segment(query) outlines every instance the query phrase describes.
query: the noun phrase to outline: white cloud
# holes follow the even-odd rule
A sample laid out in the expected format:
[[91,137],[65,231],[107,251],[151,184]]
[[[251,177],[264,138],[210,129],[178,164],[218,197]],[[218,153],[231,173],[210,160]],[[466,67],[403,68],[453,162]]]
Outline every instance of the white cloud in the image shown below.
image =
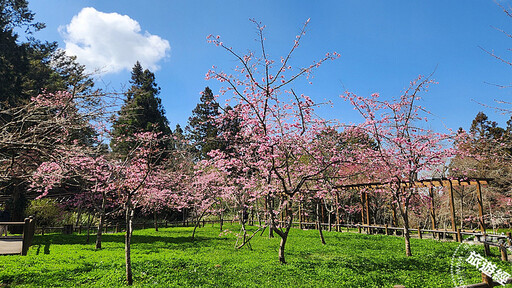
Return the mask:
[[98,69],[104,73],[114,73],[125,69],[130,71],[137,60],[144,67],[154,71],[159,68],[157,63],[166,56],[170,48],[169,42],[156,35],[152,35],[147,32],[141,33],[141,28],[138,22],[125,15],[121,15],[117,13],[106,13],[100,12],[91,7],[85,7],[78,14],[74,16],[69,24],[65,26],[60,26],[59,31],[64,39],[66,52],[70,55],[76,55],[78,62],[85,65],[90,71]]

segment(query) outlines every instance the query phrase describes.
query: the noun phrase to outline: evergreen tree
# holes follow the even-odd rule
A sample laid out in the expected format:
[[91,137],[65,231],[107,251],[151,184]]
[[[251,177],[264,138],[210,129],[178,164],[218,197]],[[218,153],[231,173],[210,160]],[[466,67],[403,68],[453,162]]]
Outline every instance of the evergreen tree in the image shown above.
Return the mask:
[[221,149],[222,147],[221,143],[218,138],[219,134],[219,130],[218,126],[215,122],[215,118],[220,114],[219,109],[219,105],[215,100],[214,96],[210,88],[206,87],[200,99],[200,101],[192,112],[192,116],[188,119],[188,125],[186,129],[188,131],[190,139],[194,148],[197,159],[208,159],[208,152],[217,149]]
[[133,84],[126,94],[125,102],[118,114],[118,118],[114,121],[113,128],[113,138],[111,141],[111,147],[114,153],[121,157],[126,156],[129,151],[133,148],[134,143],[126,142],[121,142],[116,139],[119,137],[133,135],[133,133],[142,132],[160,132],[164,135],[170,135],[171,133],[160,98],[156,95],[160,94],[160,89],[155,81],[155,75],[147,69],[144,70],[138,60],[132,70],[130,83]]
[[488,120],[488,116],[483,112],[479,112],[476,116],[472,123],[470,128],[470,132],[474,133],[476,137],[490,139],[499,139],[503,137],[505,133],[505,129],[498,127],[498,122]]

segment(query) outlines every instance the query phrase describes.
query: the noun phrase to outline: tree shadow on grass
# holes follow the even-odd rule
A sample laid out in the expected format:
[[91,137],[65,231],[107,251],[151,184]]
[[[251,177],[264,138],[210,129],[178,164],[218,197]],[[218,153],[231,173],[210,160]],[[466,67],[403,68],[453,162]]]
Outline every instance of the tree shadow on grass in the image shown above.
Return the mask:
[[[196,236],[194,240],[189,236],[166,236],[144,235],[132,235],[132,245],[143,244],[155,244],[155,248],[159,248],[172,246],[176,246],[184,249],[192,247],[200,247],[214,245],[219,242],[223,242],[229,239],[224,238],[212,237]],[[87,235],[80,235],[74,234],[70,235],[54,234],[49,234],[42,236],[35,236],[33,246],[37,246],[37,250],[36,254],[40,254],[41,246],[44,246],[44,254],[50,254],[50,244],[59,245],[94,245],[95,237],[90,237],[89,243],[86,243]],[[125,234],[121,233],[117,234],[102,234],[102,243],[116,243],[123,244],[125,241]]]

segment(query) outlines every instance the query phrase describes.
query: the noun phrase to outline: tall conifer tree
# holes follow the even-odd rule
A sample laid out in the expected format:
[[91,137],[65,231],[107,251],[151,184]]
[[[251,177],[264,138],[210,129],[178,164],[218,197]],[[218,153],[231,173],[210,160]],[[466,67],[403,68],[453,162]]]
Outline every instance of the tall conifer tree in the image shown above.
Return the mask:
[[208,159],[208,152],[217,149],[221,149],[221,144],[218,138],[219,131],[218,126],[215,122],[215,118],[220,114],[219,109],[219,105],[215,100],[214,96],[210,88],[206,87],[200,99],[200,101],[192,112],[192,116],[189,118],[188,125],[186,129],[189,133],[189,136],[195,149],[195,153],[198,159]]
[[118,117],[113,124],[113,138],[111,142],[111,147],[114,153],[121,157],[125,156],[133,147],[134,143],[126,142],[121,142],[116,139],[117,137],[128,136],[138,132],[160,132],[164,135],[169,135],[171,133],[165,113],[161,103],[161,99],[157,96],[160,92],[160,88],[155,81],[155,75],[147,69],[144,70],[140,63],[137,61],[132,70],[130,83],[132,84],[126,95],[125,102],[118,113]]

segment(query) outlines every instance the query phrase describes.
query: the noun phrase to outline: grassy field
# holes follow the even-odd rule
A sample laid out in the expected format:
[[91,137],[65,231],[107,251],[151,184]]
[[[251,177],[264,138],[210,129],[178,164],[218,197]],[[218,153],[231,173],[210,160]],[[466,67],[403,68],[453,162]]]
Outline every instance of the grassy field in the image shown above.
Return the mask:
[[[190,239],[192,228],[166,228],[156,232],[152,229],[136,230],[133,237],[132,256],[135,286],[162,287],[391,287],[397,283],[409,287],[452,287],[450,268],[450,260],[459,243],[412,239],[413,257],[405,257],[403,239],[392,236],[329,232],[325,233],[327,244],[321,245],[317,231],[292,230],[287,245],[287,265],[280,265],[277,259],[278,238],[268,239],[267,234],[255,237],[252,242],[253,251],[246,248],[235,250],[234,246],[240,226],[224,226],[231,231],[219,235],[219,226],[199,228],[195,242]],[[85,244],[86,235],[69,235],[52,234],[43,236],[36,236],[28,256],[0,256],[0,287],[44,287],[59,286],[114,287],[124,286],[124,234],[108,234],[104,236],[103,249],[95,251],[92,236],[90,244]],[[471,284],[480,282],[480,273],[471,265],[468,269]],[[483,255],[482,247],[473,248]],[[499,259],[495,257],[492,262],[499,263]]]

